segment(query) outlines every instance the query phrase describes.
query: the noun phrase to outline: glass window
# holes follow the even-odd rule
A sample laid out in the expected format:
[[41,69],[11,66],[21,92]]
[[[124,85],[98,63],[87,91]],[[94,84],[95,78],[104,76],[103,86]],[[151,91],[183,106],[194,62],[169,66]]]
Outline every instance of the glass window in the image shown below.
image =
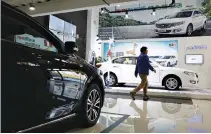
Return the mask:
[[114,60],[113,59],[113,63],[122,64],[129,64],[133,65],[136,64],[136,58],[134,57],[123,57],[125,58],[121,57],[123,58],[118,58]]
[[194,15],[199,15],[199,11],[194,11]]
[[51,74],[54,79],[61,80],[61,75],[57,72],[59,71],[51,71]]
[[14,42],[18,44],[19,44],[30,47],[44,50],[49,51],[57,52],[57,49],[56,49],[51,41],[44,38],[41,34],[37,32],[25,25],[20,22],[19,22],[8,17],[2,15],[1,21],[2,25],[2,39],[3,39]]
[[184,18],[191,17],[192,13],[192,11],[182,11],[184,12],[179,12],[169,17],[172,18]]
[[126,58],[116,58],[118,59],[114,59],[113,62],[113,63],[122,64],[124,63],[125,59]]

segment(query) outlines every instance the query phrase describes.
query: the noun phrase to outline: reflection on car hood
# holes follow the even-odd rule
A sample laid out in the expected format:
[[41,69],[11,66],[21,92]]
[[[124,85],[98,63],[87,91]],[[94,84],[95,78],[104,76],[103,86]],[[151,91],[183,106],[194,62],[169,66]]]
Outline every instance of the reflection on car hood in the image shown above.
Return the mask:
[[171,19],[164,19],[157,22],[156,24],[166,24],[179,22],[184,21],[185,21],[189,18],[173,18]]
[[167,59],[155,59],[156,62],[165,61],[169,60]]
[[185,71],[190,72],[194,72],[194,71],[181,68],[171,67],[162,67],[162,69],[167,70],[179,71],[184,72]]

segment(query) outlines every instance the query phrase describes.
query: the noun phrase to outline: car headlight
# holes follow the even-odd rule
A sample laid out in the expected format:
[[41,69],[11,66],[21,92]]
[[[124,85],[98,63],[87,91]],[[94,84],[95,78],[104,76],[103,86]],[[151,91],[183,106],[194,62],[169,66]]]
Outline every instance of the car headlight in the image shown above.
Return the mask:
[[193,76],[194,78],[195,74],[196,73],[186,71],[184,72],[186,75]]
[[181,22],[172,23],[172,26],[177,26],[182,25],[186,22],[185,21],[181,21]]

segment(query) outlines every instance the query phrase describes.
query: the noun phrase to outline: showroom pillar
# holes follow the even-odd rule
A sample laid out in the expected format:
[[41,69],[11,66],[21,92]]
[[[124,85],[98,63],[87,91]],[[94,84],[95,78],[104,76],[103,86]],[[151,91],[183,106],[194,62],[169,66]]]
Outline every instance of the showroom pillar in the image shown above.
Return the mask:
[[96,56],[100,56],[101,54],[101,44],[98,44],[97,38],[99,25],[99,8],[95,8],[97,7],[93,8],[88,10],[87,19],[87,28],[86,45],[86,60],[89,60],[90,57],[89,56],[90,51],[95,51],[96,55]]

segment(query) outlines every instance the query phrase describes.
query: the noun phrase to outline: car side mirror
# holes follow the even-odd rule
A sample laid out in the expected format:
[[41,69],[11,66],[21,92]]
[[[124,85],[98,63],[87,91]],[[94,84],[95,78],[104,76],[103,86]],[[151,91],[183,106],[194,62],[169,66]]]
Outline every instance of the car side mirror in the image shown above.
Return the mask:
[[69,41],[65,42],[65,53],[70,54],[74,54],[72,53],[78,52],[78,47],[76,43],[72,41]]

